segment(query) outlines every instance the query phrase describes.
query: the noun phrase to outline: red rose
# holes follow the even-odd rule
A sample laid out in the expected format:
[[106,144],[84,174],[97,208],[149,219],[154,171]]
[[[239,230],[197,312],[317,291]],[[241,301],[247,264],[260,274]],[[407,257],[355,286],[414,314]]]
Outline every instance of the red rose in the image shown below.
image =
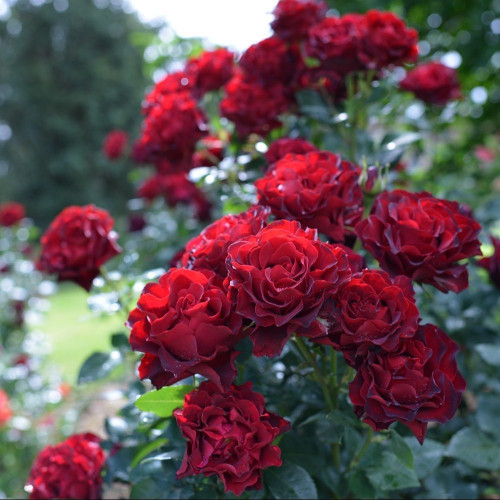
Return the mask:
[[400,65],[407,62],[415,62],[418,57],[418,34],[416,30],[407,27],[405,23],[397,16],[391,12],[382,12],[375,10],[371,10],[364,15],[359,25],[360,38],[358,56],[367,68],[378,69],[394,65]]
[[403,340],[396,351],[388,352],[382,350],[370,352],[358,370],[354,379],[349,385],[349,395],[357,415],[376,430],[387,429],[394,421],[399,421],[413,432],[421,444],[424,440],[428,422],[433,421],[445,423],[453,417],[460,403],[462,393],[465,388],[465,381],[457,368],[455,357],[459,349],[458,345],[441,330],[434,325],[429,324],[421,326],[413,338]]
[[276,163],[267,172],[265,176],[255,182],[259,203],[270,208],[275,217],[291,220],[298,220],[302,225],[316,229],[334,241],[344,241],[345,236],[353,233],[348,227],[352,227],[361,220],[363,213],[363,196],[359,183],[360,168],[332,153],[322,151],[308,153],[304,155],[287,155]]
[[197,141],[206,134],[207,127],[205,114],[197,107],[196,102],[187,91],[178,92],[160,96],[157,103],[150,108],[144,122],[141,136],[134,148],[134,159],[139,162],[154,163],[164,160],[179,164],[190,162]]
[[224,48],[204,52],[199,56],[188,60],[185,71],[197,94],[201,95],[209,91],[217,90],[227,83],[233,75],[234,56],[232,52]]
[[500,238],[496,238],[490,235],[490,239],[494,247],[494,253],[490,257],[486,257],[481,259],[477,261],[477,265],[484,268],[489,272],[490,278],[494,285],[498,288],[500,288]]
[[6,424],[10,419],[13,415],[13,413],[10,406],[10,402],[9,398],[7,394],[4,390],[0,389],[0,428]]
[[110,259],[121,252],[121,248],[116,243],[118,236],[113,229],[114,221],[107,211],[98,208],[92,205],[84,206],[71,206],[64,209],[53,221],[41,239],[42,252],[37,263],[37,268],[48,273],[58,274],[58,281],[74,281],[89,292],[93,279],[99,274],[101,266]]
[[317,23],[324,18],[328,7],[324,2],[312,0],[280,0],[273,11],[274,19],[271,24],[271,26],[276,35],[286,41],[298,41],[306,37],[310,27]]
[[308,39],[306,45],[306,50],[309,55],[322,61],[325,68],[331,69],[342,74],[363,69],[363,63],[359,60],[358,56],[359,34],[358,27],[363,17],[358,14],[348,14],[339,18],[335,17],[327,17],[310,29]]
[[318,150],[314,145],[305,139],[297,138],[282,138],[272,142],[269,147],[268,151],[264,155],[269,165],[273,164],[285,156],[290,153],[297,154],[303,154]]
[[443,106],[450,100],[458,99],[461,95],[457,75],[455,70],[437,62],[430,62],[419,65],[407,73],[406,77],[400,82],[400,88],[414,93],[416,97],[427,103]]
[[193,89],[193,83],[192,78],[185,71],[179,71],[167,75],[167,76],[158,82],[150,93],[146,95],[143,105],[142,110],[144,114],[148,114],[152,107],[157,104],[163,95],[175,94],[179,92],[190,91]]
[[357,224],[355,231],[365,247],[378,261],[381,267],[392,275],[405,275],[418,282],[429,283],[445,293],[450,290],[458,293],[468,287],[468,275],[466,266],[457,264],[460,260],[477,255],[481,255],[480,246],[477,236],[482,227],[478,223],[463,213],[459,204],[455,202],[435,198],[427,192],[413,193],[402,190],[395,190],[390,192],[384,192],[377,196],[371,210],[371,215]]
[[147,284],[138,300],[137,307],[130,314],[127,325],[131,328],[130,341],[133,350],[146,353],[139,366],[140,379],[149,378],[155,387],[160,388],[196,374],[200,374],[214,381],[219,387],[229,385],[235,376],[234,359],[238,353],[232,348],[241,338],[240,332],[242,323],[241,317],[235,313],[225,291],[214,283],[214,273],[207,271],[202,272],[180,268],[172,268],[156,282]]
[[199,142],[198,147],[199,149],[193,154],[193,167],[208,166],[216,166],[224,157],[224,142],[216,136],[211,135],[205,137]]
[[100,438],[90,433],[76,434],[57,445],[45,447],[38,455],[32,467],[26,487],[31,499],[53,499],[58,498],[81,499],[100,499],[102,480],[101,471],[105,462],[105,455],[100,446]]
[[249,47],[243,54],[239,62],[240,66],[249,77],[256,78],[264,85],[271,84],[278,82],[288,86],[291,86],[301,66],[302,61],[299,49],[297,45],[289,46],[278,37],[269,37]]
[[321,335],[324,331],[324,325],[316,320],[326,300],[345,282],[349,280],[351,273],[346,255],[341,248],[324,243],[318,239],[316,230],[302,229],[297,221],[280,220],[272,223],[255,235],[244,238],[229,247],[227,261],[229,294],[239,314],[255,323],[256,327],[250,335],[254,345],[254,355],[278,356],[286,342],[294,332],[311,337]]
[[15,202],[7,202],[0,205],[0,226],[7,227],[15,225],[25,217],[25,209],[23,205],[19,203]]
[[183,255],[180,260],[180,264],[184,267],[196,270],[206,269],[214,272],[222,281],[227,275],[226,261],[229,245],[247,236],[256,234],[265,226],[270,211],[261,206],[253,206],[249,210],[236,215],[227,215],[207,226],[200,235],[190,240],[187,244]]
[[121,130],[114,130],[109,132],[104,141],[102,146],[103,152],[108,159],[113,160],[121,157],[127,144],[128,139],[128,135],[125,131]]
[[290,428],[290,424],[280,416],[266,410],[264,396],[253,391],[251,381],[239,386],[234,385],[222,394],[213,383],[203,382],[199,389],[191,392],[185,396],[183,408],[173,412],[182,434],[187,441],[186,451],[180,468],[177,473],[177,479],[199,474],[206,476],[217,475],[224,485],[226,492],[230,491],[238,496],[248,489],[262,489],[262,470],[272,466],[281,466],[280,449],[272,443],[276,437]]
[[395,350],[402,339],[412,337],[417,330],[419,318],[419,312],[415,304],[414,293],[410,279],[404,276],[399,276],[392,280],[388,274],[383,271],[365,269],[360,273],[352,277],[351,281],[342,286],[334,298],[334,307],[328,336],[317,341],[331,345],[336,349],[342,351],[347,361],[353,366],[356,356],[365,356],[369,350],[375,347],[379,347],[387,351]]
[[256,81],[247,81],[240,75],[236,75],[225,87],[225,96],[220,104],[221,115],[234,122],[238,134],[243,137],[253,133],[265,136],[273,129],[281,126],[278,116],[287,110],[290,101],[285,97],[285,88],[282,84],[278,83],[264,87]]

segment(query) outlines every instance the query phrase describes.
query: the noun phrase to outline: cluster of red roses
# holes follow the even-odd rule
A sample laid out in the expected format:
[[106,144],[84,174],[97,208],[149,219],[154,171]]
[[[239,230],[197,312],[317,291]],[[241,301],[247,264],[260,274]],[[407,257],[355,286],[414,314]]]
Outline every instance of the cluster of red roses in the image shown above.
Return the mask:
[[135,161],[154,165],[156,174],[144,182],[140,187],[138,192],[141,197],[151,200],[159,196],[164,196],[168,204],[172,206],[182,203],[194,205],[198,219],[209,219],[211,205],[204,195],[187,177],[189,170],[199,165],[209,166],[217,164],[222,158],[222,142],[216,137],[209,134],[208,120],[198,102],[204,94],[220,89],[233,75],[234,55],[226,49],[218,49],[210,52],[205,52],[198,57],[190,59],[183,70],[168,75],[155,85],[154,89],[146,96],[143,106],[144,120],[141,136],[134,145],[132,155]]

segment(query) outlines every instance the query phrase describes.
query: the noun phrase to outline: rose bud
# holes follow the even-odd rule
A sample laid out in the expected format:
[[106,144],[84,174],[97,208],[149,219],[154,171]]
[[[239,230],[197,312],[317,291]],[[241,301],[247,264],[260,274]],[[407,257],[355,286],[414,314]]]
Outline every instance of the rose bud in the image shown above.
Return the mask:
[[206,476],[217,475],[223,483],[226,492],[230,491],[239,497],[247,489],[262,489],[262,472],[265,468],[282,465],[280,449],[271,443],[276,437],[290,428],[290,424],[280,416],[266,410],[264,396],[253,391],[251,381],[239,386],[234,385],[224,392],[220,392],[214,383],[204,381],[198,390],[194,390],[185,396],[183,408],[173,412],[182,434],[187,441],[186,451],[180,468],[177,473],[177,479],[199,474]]
[[121,130],[114,130],[109,132],[104,141],[102,146],[103,152],[108,159],[113,160],[117,159],[122,156],[123,153],[128,141],[128,135],[125,131]]
[[45,447],[38,455],[32,467],[26,487],[31,499],[52,499],[57,498],[80,499],[100,499],[102,480],[101,472],[105,462],[105,455],[100,446],[100,438],[90,433],[76,434],[56,445]]
[[457,293],[468,287],[468,273],[465,265],[457,265],[460,260],[477,255],[481,255],[480,243],[477,237],[481,227],[476,221],[464,214],[462,209],[458,203],[436,198],[427,192],[413,193],[402,190],[395,190],[382,193],[376,197],[369,216],[357,224],[355,232],[365,247],[378,261],[381,267],[393,276],[405,275],[418,282],[431,284],[443,292],[452,291]]
[[114,221],[107,211],[98,208],[92,205],[84,206],[71,206],[64,209],[53,221],[41,239],[42,252],[36,265],[38,269],[44,272],[57,274],[59,281],[72,280],[89,292],[93,280],[100,272],[100,267],[110,259],[121,252],[121,248],[116,243],[118,236],[113,229]]
[[461,401],[461,395],[466,385],[464,379],[458,370],[455,356],[459,349],[458,345],[441,330],[434,325],[428,324],[420,327],[414,338],[403,340],[397,350],[390,352],[382,350],[370,352],[358,370],[354,379],[349,385],[349,394],[357,416],[376,430],[387,429],[391,423],[397,421],[408,427],[414,434],[420,443],[424,441],[428,422],[436,421],[442,423],[449,421],[454,415]]

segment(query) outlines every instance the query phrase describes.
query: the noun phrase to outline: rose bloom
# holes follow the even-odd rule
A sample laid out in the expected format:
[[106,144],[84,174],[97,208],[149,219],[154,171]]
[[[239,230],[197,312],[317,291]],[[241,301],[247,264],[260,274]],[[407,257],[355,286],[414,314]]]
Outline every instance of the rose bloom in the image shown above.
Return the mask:
[[427,103],[443,106],[449,101],[457,99],[461,96],[461,94],[456,71],[438,62],[429,62],[417,66],[412,70],[408,72],[406,76],[400,83],[400,88],[414,93],[417,98]]
[[421,444],[424,440],[428,422],[434,421],[445,423],[453,417],[461,401],[461,395],[467,384],[458,370],[455,356],[459,349],[458,345],[441,330],[434,325],[428,324],[419,327],[417,333],[413,338],[403,340],[397,350],[388,352],[382,350],[370,352],[358,370],[354,379],[349,385],[349,394],[357,416],[376,430],[386,429],[395,421],[400,422],[412,431]]
[[184,71],[173,72],[169,74],[164,78],[156,83],[152,91],[148,94],[146,96],[143,103],[142,108],[143,113],[147,115],[152,108],[157,104],[162,96],[167,95],[174,94],[185,91],[193,91],[193,78]]
[[164,160],[176,163],[190,162],[197,141],[205,135],[207,128],[205,115],[198,107],[196,102],[188,91],[184,91],[160,96],[157,103],[150,109],[144,121],[142,133],[134,149],[134,160],[145,163],[154,163]]
[[256,234],[265,226],[270,211],[260,206],[253,206],[248,210],[237,215],[227,215],[207,226],[200,234],[189,241],[182,256],[179,261],[181,266],[197,270],[206,269],[212,271],[222,280],[227,276],[226,260],[229,246],[233,243],[247,236]]
[[350,281],[342,286],[334,298],[334,307],[331,322],[327,337],[315,341],[331,345],[336,349],[341,351],[351,366],[355,365],[356,357],[365,356],[371,348],[379,347],[386,351],[391,351],[397,348],[402,339],[412,337],[417,330],[419,318],[419,312],[415,304],[414,293],[411,280],[404,276],[399,276],[393,279],[384,271],[364,269],[361,273],[354,275]]
[[25,216],[25,209],[23,205],[17,202],[7,202],[0,205],[0,226],[6,227],[10,227],[16,224],[22,220]]
[[214,283],[215,273],[208,271],[197,271],[180,268],[172,268],[156,282],[147,284],[142,292],[135,309],[130,314],[127,325],[131,328],[130,343],[133,350],[145,353],[138,368],[141,379],[149,378],[155,387],[160,388],[174,383],[196,374],[200,374],[215,382],[219,388],[230,385],[236,373],[234,362],[237,352],[232,348],[241,338],[242,319],[235,311],[224,290]]
[[353,227],[361,220],[363,213],[363,195],[358,182],[361,171],[359,167],[342,159],[337,155],[324,151],[320,151],[297,155],[288,155],[278,161],[267,172],[265,176],[255,182],[259,203],[270,208],[275,217],[291,220],[298,220],[302,225],[316,229],[334,241],[344,241],[345,236],[353,233],[348,227]]
[[10,402],[9,398],[7,394],[4,390],[0,389],[0,427],[4,426],[10,419],[13,415],[13,413],[10,406]]
[[207,92],[217,90],[223,86],[230,80],[233,75],[234,57],[232,52],[224,48],[220,48],[213,51],[205,51],[200,56],[189,59],[186,65],[185,71],[193,85],[195,91],[198,95],[202,95]]
[[481,254],[479,241],[476,237],[482,228],[476,221],[464,214],[459,203],[436,198],[427,192],[413,193],[402,190],[387,191],[377,196],[371,210],[371,215],[357,224],[355,231],[365,247],[378,261],[381,267],[392,275],[405,275],[418,282],[431,284],[443,292],[452,291],[457,293],[468,287],[468,273],[465,265],[459,265],[457,261]]
[[331,69],[342,74],[362,69],[364,65],[358,58],[359,32],[358,27],[363,16],[356,14],[348,14],[341,17],[327,17],[310,29],[306,46],[306,51],[309,56],[316,58],[323,62],[324,67]]
[[263,85],[272,84],[278,82],[288,86],[292,85],[302,65],[302,61],[299,49],[296,45],[289,46],[277,37],[273,36],[252,45],[244,52],[239,62],[240,66],[244,70],[245,74],[253,78],[257,78]]
[[364,63],[367,68],[374,69],[379,69],[390,66],[416,61],[418,57],[418,34],[416,30],[407,27],[403,20],[391,12],[382,12],[375,10],[370,10],[364,15],[358,27],[360,35],[358,55],[359,59]]
[[273,11],[274,19],[271,24],[274,33],[280,38],[287,41],[297,41],[306,38],[309,28],[323,19],[328,8],[325,2],[312,0],[280,0]]
[[280,354],[284,345],[293,333],[311,337],[323,335],[326,327],[316,319],[325,302],[344,283],[350,279],[351,274],[346,254],[341,248],[321,242],[315,229],[302,229],[297,221],[278,220],[268,225],[255,235],[249,236],[229,246],[227,262],[229,295],[239,314],[255,323],[256,327],[250,334],[256,356],[276,356]]
[[245,80],[241,75],[237,75],[225,86],[225,95],[220,104],[221,116],[225,117],[235,124],[236,130],[241,137],[254,133],[264,136],[273,129],[282,126],[278,116],[287,110],[290,101],[285,97],[285,87],[281,84],[277,83],[273,85],[263,86],[256,81]]
[[90,433],[76,434],[56,445],[45,447],[38,455],[32,467],[26,487],[31,499],[100,499],[102,480],[101,472],[105,462],[105,455],[100,446],[100,438]]
[[313,144],[306,140],[301,138],[282,138],[272,142],[269,147],[268,151],[264,155],[269,165],[273,164],[285,156],[290,153],[295,154],[303,154],[319,150]]
[[102,146],[103,152],[108,159],[112,160],[117,159],[121,157],[127,144],[128,139],[128,135],[125,131],[121,130],[114,130],[109,132],[104,141]]
[[313,89],[321,93],[326,91],[335,102],[345,99],[346,95],[346,90],[345,79],[341,73],[334,69],[329,69],[323,66],[319,66],[319,67],[307,68],[303,71],[300,77],[299,84],[301,88]]
[[494,253],[490,257],[486,257],[481,259],[477,261],[477,265],[487,270],[489,274],[491,280],[494,285],[498,288],[500,288],[500,238],[496,238],[490,235],[490,239],[494,247]]
[[272,443],[275,438],[290,428],[290,424],[280,416],[266,410],[264,396],[253,391],[251,381],[239,386],[234,385],[224,392],[220,392],[214,383],[203,382],[198,390],[194,390],[185,396],[183,408],[173,412],[182,434],[187,441],[186,451],[180,468],[177,473],[177,479],[199,474],[206,476],[217,475],[224,485],[226,492],[230,491],[239,497],[247,489],[262,489],[262,472],[265,468],[282,465],[281,450]]
[[37,268],[42,271],[57,274],[59,281],[74,281],[89,292],[93,279],[99,274],[101,266],[110,259],[122,251],[116,242],[118,235],[113,229],[114,221],[107,211],[98,208],[93,205],[85,206],[71,206],[64,209],[54,220],[41,238],[41,254],[37,262]]

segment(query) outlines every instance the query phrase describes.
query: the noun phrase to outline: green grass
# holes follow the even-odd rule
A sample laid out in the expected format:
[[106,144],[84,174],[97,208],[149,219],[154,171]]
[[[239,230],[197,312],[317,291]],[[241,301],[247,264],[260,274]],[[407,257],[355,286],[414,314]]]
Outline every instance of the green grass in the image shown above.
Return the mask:
[[71,384],[76,382],[79,369],[85,359],[94,352],[101,350],[110,351],[110,337],[113,333],[124,330],[122,314],[117,314],[110,316],[97,316],[88,309],[87,304],[88,294],[78,286],[71,284],[65,284],[60,286],[58,293],[51,298],[51,307],[46,316],[42,328],[52,345],[53,349],[48,361],[59,367],[65,381]]

